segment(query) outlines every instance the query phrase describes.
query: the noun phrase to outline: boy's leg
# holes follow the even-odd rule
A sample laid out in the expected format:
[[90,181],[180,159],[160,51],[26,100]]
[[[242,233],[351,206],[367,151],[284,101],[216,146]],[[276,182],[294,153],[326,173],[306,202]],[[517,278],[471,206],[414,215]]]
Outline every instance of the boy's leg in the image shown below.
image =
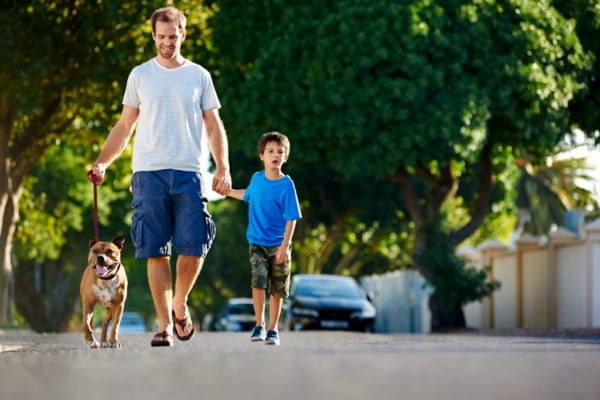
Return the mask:
[[[282,308],[283,300],[289,296],[289,292],[291,275],[291,248],[288,252],[288,256],[286,262],[282,264],[272,264],[270,270],[270,313],[269,311],[270,316],[268,330],[278,331],[278,325]],[[273,246],[272,251],[274,256],[278,248]]]
[[265,326],[265,316],[266,294],[266,290],[261,288],[252,288],[252,293],[253,305],[255,314],[256,322],[256,326]]
[[275,295],[270,295],[270,316],[268,330],[273,330],[278,331],[278,324],[281,313],[282,303],[283,303],[283,299]]

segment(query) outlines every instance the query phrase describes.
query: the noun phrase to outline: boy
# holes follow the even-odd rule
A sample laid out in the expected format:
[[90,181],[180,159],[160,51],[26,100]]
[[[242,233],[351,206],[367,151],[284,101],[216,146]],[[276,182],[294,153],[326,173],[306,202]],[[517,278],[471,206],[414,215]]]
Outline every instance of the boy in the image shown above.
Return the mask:
[[[232,189],[227,196],[249,203],[247,237],[249,244],[249,256],[251,267],[251,283],[253,303],[256,320],[256,325],[251,334],[251,341],[265,341],[265,344],[279,345],[278,325],[283,299],[288,297],[291,271],[291,244],[297,220],[301,218],[301,212],[294,184],[291,178],[282,172],[282,167],[289,157],[290,143],[286,136],[278,132],[264,133],[258,142],[259,156],[264,164],[264,170],[254,173],[247,189]],[[270,295],[270,315],[268,328],[265,335],[265,308],[267,287]]]

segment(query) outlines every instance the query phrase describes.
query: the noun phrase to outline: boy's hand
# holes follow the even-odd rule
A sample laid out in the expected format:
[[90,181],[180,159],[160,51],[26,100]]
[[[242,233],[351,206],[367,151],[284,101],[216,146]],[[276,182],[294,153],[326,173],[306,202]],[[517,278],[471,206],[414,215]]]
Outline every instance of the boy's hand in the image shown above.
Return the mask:
[[288,261],[289,253],[286,247],[282,246],[280,246],[277,251],[275,256],[275,260],[277,264],[283,264]]

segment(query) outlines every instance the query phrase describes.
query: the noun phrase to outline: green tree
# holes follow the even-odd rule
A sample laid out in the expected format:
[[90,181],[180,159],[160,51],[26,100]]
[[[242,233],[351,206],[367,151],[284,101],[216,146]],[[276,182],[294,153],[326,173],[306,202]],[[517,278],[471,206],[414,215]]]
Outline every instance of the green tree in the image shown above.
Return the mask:
[[[395,187],[414,229],[413,264],[434,288],[431,305],[433,330],[464,326],[462,304],[475,299],[466,293],[476,293],[480,298],[494,289],[469,270],[465,270],[475,288],[467,292],[439,265],[453,269],[452,249],[475,232],[489,212],[497,185],[496,176],[513,160],[516,149],[542,155],[552,150],[568,128],[568,104],[584,86],[583,77],[592,60],[582,49],[571,21],[565,20],[547,1],[501,0],[473,1],[450,0],[379,2],[364,0],[320,2],[315,0],[296,4],[273,0],[238,8],[233,1],[223,0],[214,28],[215,43],[225,62],[221,77],[227,89],[225,102],[236,102],[236,108],[222,113],[241,132],[258,132],[278,126],[291,134],[296,154],[304,168],[328,166],[349,183],[363,180],[386,181]],[[468,214],[463,225],[453,229],[442,229],[444,203],[459,195]],[[430,252],[432,245],[441,241],[449,245],[439,253]],[[238,24],[225,24],[229,20],[242,21]]]
[[561,158],[560,152],[556,156],[548,158],[544,164],[530,163],[524,159],[520,159],[520,168],[521,174],[517,183],[517,194],[516,203],[522,215],[519,225],[524,231],[534,235],[540,235],[547,234],[553,226],[559,226],[564,225],[564,213],[569,210],[592,211],[598,209],[598,203],[590,189],[585,188],[582,184],[593,182],[593,177],[589,174],[592,168],[584,157],[574,157]]
[[[140,17],[139,11],[126,6],[120,8],[117,1],[98,4],[75,3],[68,1],[40,1],[3,3],[0,15],[0,33],[5,39],[6,53],[11,57],[5,57],[0,68],[0,155],[4,161],[0,170],[0,323],[7,323],[10,304],[8,287],[12,273],[11,249],[19,215],[19,201],[24,191],[26,178],[43,153],[62,136],[74,131],[87,132],[106,132],[106,124],[117,103],[118,78],[127,72],[124,63],[130,54],[136,54],[136,47],[131,35],[135,30],[131,27],[139,23]],[[123,21],[116,25],[113,21]]]
[[595,0],[553,0],[552,4],[567,18],[575,21],[575,30],[584,49],[594,55],[592,67],[585,75],[586,90],[579,92],[569,106],[570,115],[572,125],[582,130],[590,137],[595,139],[596,144],[600,144],[600,136],[597,131],[600,126],[600,44],[598,37],[600,30],[600,4]]
[[[76,2],[61,0],[3,1],[0,11],[0,34],[4,38],[5,54],[0,69],[0,156],[4,161],[0,167],[0,324],[10,322],[11,301],[8,296],[13,270],[12,249],[19,219],[19,203],[29,185],[27,178],[46,150],[69,137],[69,145],[88,149],[88,164],[92,162],[119,112],[126,77],[134,65],[153,56],[155,51],[150,35],[148,20],[153,10],[165,4],[158,1],[130,1]],[[183,1],[179,4],[188,14],[190,39],[184,43],[189,52],[198,55],[208,54],[209,35],[200,34],[207,30],[205,21],[212,11],[199,2]],[[41,258],[52,260],[64,255],[67,235],[49,239],[35,256],[38,263]],[[28,201],[33,206],[47,205],[43,197],[60,196],[72,182],[64,180],[57,183],[65,190],[34,194]],[[33,262],[32,258],[22,260],[24,269]],[[89,165],[81,165],[81,173],[83,177]],[[43,242],[38,231],[36,242]],[[49,212],[47,222],[60,216],[51,217]]]
[[[93,200],[93,186],[82,173],[91,156],[85,147],[72,147],[64,140],[59,144],[51,146],[40,158],[26,179],[25,190],[19,205],[21,218],[15,237],[14,253],[18,263],[15,269],[15,291],[14,300],[17,310],[34,330],[42,332],[68,330],[74,312],[79,309],[79,282],[87,264],[88,250],[88,237],[94,236],[92,204]],[[129,231],[124,212],[118,210],[129,210],[130,196],[127,185],[121,180],[110,180],[98,188],[98,209],[100,237],[110,240],[119,234],[125,234]],[[112,168],[121,168],[125,177],[128,168],[126,158]],[[130,294],[136,294],[135,279],[131,273]],[[129,273],[134,268],[134,264],[124,261]],[[124,258],[131,253],[126,242]]]

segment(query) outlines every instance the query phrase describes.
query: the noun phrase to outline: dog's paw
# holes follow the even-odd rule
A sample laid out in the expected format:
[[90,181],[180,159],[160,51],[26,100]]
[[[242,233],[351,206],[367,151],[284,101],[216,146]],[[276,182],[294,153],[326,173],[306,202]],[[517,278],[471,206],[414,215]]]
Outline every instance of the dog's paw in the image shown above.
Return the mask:
[[92,349],[96,349],[101,347],[100,343],[96,340],[94,339],[90,341],[86,341],[88,348]]

